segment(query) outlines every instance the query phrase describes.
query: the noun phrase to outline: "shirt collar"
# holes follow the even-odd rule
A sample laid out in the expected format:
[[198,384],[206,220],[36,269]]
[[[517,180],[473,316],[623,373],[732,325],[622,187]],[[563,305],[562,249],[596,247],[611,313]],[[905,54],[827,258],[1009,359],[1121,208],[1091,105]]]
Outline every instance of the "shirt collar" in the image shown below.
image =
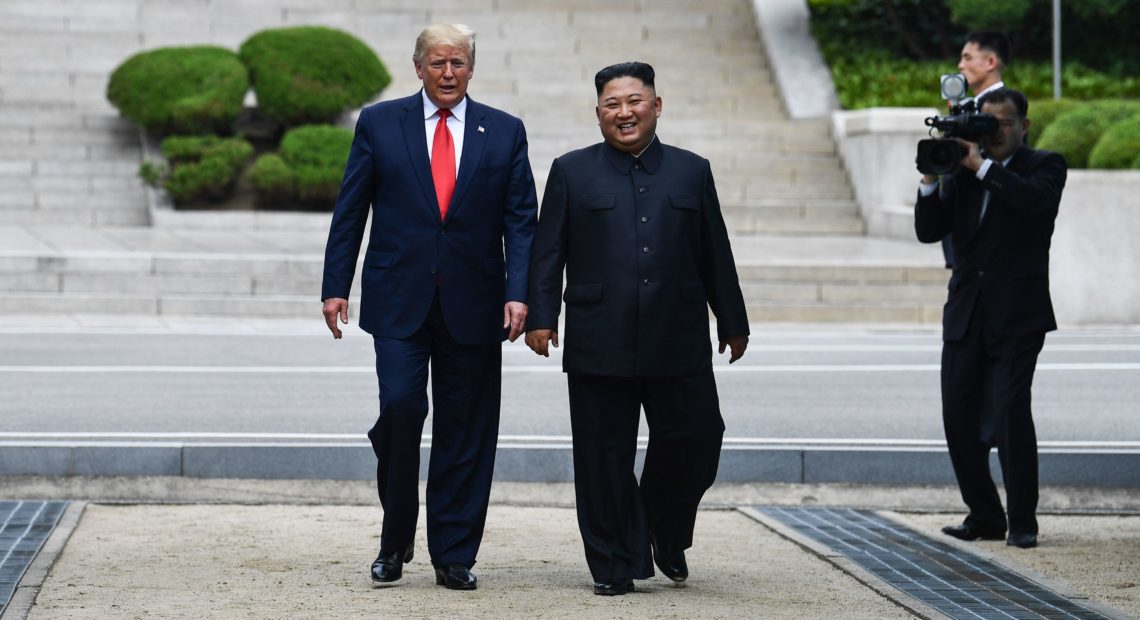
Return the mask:
[[[427,95],[425,91],[421,90],[421,94],[424,106],[424,119],[425,121],[437,115],[439,107],[434,104]],[[467,97],[465,96],[460,102],[451,108],[451,112],[454,118],[462,123],[465,122],[465,115],[467,107]]]
[[1000,80],[999,81],[983,90],[974,97],[975,101],[979,100],[986,94],[1004,87],[1004,82]]
[[664,149],[655,134],[648,145],[641,153],[640,157],[636,157],[632,154],[618,150],[607,143],[603,143],[603,151],[608,161],[622,174],[628,174],[635,163],[640,162],[644,170],[650,174],[654,174],[660,166],[663,159]]

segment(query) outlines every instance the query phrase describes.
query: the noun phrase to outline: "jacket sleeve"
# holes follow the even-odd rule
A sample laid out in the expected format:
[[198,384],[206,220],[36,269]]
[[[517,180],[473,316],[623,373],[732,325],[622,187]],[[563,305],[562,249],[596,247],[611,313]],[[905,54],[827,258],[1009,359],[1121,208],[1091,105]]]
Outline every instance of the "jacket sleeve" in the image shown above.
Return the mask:
[[503,209],[503,230],[507,280],[504,301],[517,301],[526,303],[528,299],[528,281],[529,259],[537,225],[537,199],[533,174],[529,163],[526,133],[524,125],[518,121],[513,158],[510,169],[505,203]]
[[326,247],[321,299],[348,298],[374,192],[374,168],[368,118],[370,109],[364,108],[360,114],[340,190],[334,210]]
[[1064,157],[1058,153],[1038,151],[1039,158],[1024,176],[997,164],[991,165],[981,184],[1001,203],[1026,215],[1049,214],[1057,211],[1067,176],[1067,166]]
[[746,310],[735,264],[710,165],[706,159],[702,192],[701,218],[701,274],[706,296],[713,313],[717,318],[718,339],[723,340],[731,336],[750,334]]
[[568,200],[566,180],[558,159],[555,159],[548,176],[538,220],[538,227],[531,254],[529,281],[529,303],[526,330],[545,329],[557,329],[561,306],[563,274],[567,256]]
[[948,234],[952,233],[957,191],[957,181],[951,176],[940,176],[936,191],[925,197],[918,189],[914,215],[914,219],[916,235],[919,241],[925,243],[932,243],[939,242]]

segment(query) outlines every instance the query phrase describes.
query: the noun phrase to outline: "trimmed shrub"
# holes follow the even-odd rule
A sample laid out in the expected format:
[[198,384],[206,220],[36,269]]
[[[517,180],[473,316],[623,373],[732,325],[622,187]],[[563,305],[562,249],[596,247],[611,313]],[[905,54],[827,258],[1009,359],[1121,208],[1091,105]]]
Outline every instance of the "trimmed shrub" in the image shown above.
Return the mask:
[[1059,116],[1045,131],[1037,141],[1037,148],[1059,152],[1065,156],[1070,169],[1087,167],[1089,154],[1109,126],[1140,111],[1140,101],[1105,100],[1084,105]]
[[257,95],[259,109],[265,116],[288,127],[309,123],[331,122],[348,108],[361,105],[381,92],[391,81],[390,75],[375,53],[357,38],[345,32],[329,28],[307,26],[266,30],[256,34],[243,43],[240,49],[240,57],[247,67]]
[[1072,99],[1062,99],[1058,100],[1048,99],[1046,100],[1030,102],[1028,115],[1031,122],[1028,135],[1030,147],[1035,145],[1048,126],[1060,116],[1082,105]]
[[1089,168],[1108,169],[1123,169],[1134,168],[1140,161],[1140,114],[1134,114],[1128,118],[1110,126],[1093,148],[1089,156]]
[[294,175],[286,162],[278,154],[266,154],[259,157],[251,168],[249,175],[249,180],[257,190],[261,203],[270,206],[275,206],[292,201],[296,191]]
[[236,54],[224,48],[209,46],[162,48],[137,54],[124,61],[111,75],[107,89],[107,98],[126,117],[155,132],[192,134],[229,131],[230,125],[241,110],[244,97],[249,87],[247,72]]
[[265,155],[258,159],[250,178],[264,202],[294,201],[329,209],[333,207],[339,191],[353,138],[353,131],[344,128],[327,125],[307,125],[290,130],[283,136],[278,155]]
[[246,161],[253,155],[253,147],[241,138],[220,138],[216,136],[172,136],[163,140],[160,148],[172,167],[167,177],[163,168],[151,162],[145,162],[140,168],[140,175],[148,184],[165,188],[176,204],[181,205],[196,201],[215,201],[227,198],[233,191],[238,176]]

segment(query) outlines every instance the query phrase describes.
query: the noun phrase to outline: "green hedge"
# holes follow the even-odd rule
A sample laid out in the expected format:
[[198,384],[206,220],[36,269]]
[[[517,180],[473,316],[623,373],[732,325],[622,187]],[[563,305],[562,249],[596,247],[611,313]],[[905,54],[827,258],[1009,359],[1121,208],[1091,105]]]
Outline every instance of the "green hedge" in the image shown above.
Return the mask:
[[1031,121],[1028,135],[1030,146],[1036,146],[1039,138],[1050,125],[1060,116],[1080,106],[1082,103],[1069,99],[1063,99],[1057,100],[1048,99],[1037,101],[1030,101],[1028,115]]
[[163,133],[178,133],[191,134],[217,132],[228,133],[231,123],[241,110],[244,97],[249,87],[247,71],[235,53],[220,47],[198,46],[162,48],[134,55],[117,67],[111,75],[107,89],[108,100],[119,109],[121,114],[151,130]]
[[261,202],[267,204],[293,202],[329,209],[333,207],[340,188],[354,133],[344,128],[327,125],[309,125],[292,129],[283,136],[278,154],[264,155],[258,159],[250,173],[250,179],[259,194]]
[[375,53],[356,37],[344,32],[326,27],[294,27],[266,30],[255,34],[241,45],[240,57],[247,67],[257,96],[259,110],[268,117],[288,127],[309,123],[330,122],[347,109],[365,103],[380,93],[391,81],[390,75]]
[[[837,57],[828,60],[841,106],[845,109],[857,109],[888,106],[945,108],[939,92],[939,75],[956,72],[956,59],[916,62],[880,53],[869,53],[859,58]],[[1062,91],[1066,98],[1081,100],[1140,97],[1140,78],[1117,78],[1087,68],[1075,63],[1064,65],[1062,76]],[[1003,76],[1006,84],[1023,92],[1032,100],[1052,99],[1052,66],[1044,63],[1013,65]]]
[[1140,101],[1107,100],[1086,104],[1059,116],[1040,136],[1036,144],[1037,148],[1059,152],[1065,156],[1070,169],[1087,167],[1091,151],[1110,126],[1140,112]]
[[1140,169],[1140,114],[1134,114],[1128,118],[1112,125],[1106,130],[1089,155],[1089,167],[1103,169]]
[[140,176],[151,185],[165,188],[176,204],[181,205],[198,201],[216,201],[225,199],[232,193],[240,172],[253,153],[253,147],[243,139],[212,136],[171,136],[162,141],[161,150],[171,167],[168,175],[165,168],[150,162],[144,162],[140,168]]

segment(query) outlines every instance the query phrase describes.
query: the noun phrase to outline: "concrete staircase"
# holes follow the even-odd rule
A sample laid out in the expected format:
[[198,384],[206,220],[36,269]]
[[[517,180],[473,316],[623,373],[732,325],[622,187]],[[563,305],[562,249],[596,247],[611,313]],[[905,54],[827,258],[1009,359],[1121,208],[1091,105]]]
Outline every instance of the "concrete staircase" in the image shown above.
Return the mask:
[[467,22],[479,32],[472,97],[521,116],[527,124],[531,158],[541,194],[551,160],[565,151],[598,142],[592,76],[603,65],[636,58],[654,64],[665,111],[658,127],[663,141],[695,151],[711,161],[753,320],[830,321],[937,321],[946,280],[935,248],[867,238],[826,121],[788,121],[775,92],[749,0],[440,0],[427,9],[420,0],[333,0],[317,4],[292,0],[174,3],[152,0],[107,0],[93,4],[61,0],[6,0],[0,3],[0,292],[0,313],[68,312],[267,316],[313,316],[319,288],[321,253],[329,216],[255,213],[183,213],[149,209],[135,170],[141,157],[138,132],[102,98],[110,71],[133,52],[160,46],[211,43],[235,48],[254,31],[283,25],[326,24],[355,33],[378,51],[394,76],[384,98],[403,96],[419,87],[409,62],[413,40],[424,24],[443,21]]

